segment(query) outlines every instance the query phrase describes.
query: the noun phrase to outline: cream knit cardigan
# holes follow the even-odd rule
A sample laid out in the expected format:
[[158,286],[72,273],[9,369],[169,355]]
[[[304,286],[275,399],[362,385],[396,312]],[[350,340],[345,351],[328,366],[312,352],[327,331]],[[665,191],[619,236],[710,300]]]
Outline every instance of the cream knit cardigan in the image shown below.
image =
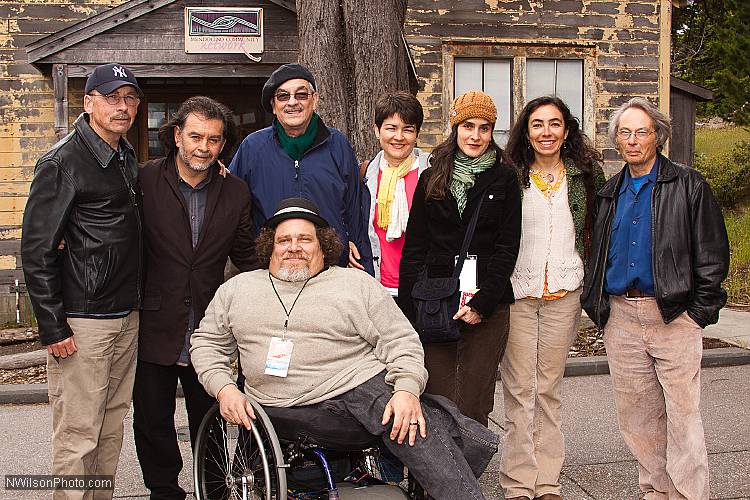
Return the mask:
[[[270,283],[268,270],[258,270],[239,274],[222,285],[208,307],[205,316],[191,338],[191,359],[200,381],[213,397],[227,384],[235,384],[229,362],[238,347],[243,372],[246,377],[245,392],[261,404],[280,407],[304,405],[321,402],[354,388],[385,370],[385,380],[397,390],[405,390],[419,397],[424,389],[428,377],[423,362],[423,350],[417,334],[382,285],[365,272],[347,268],[331,267],[309,280],[290,313],[287,336],[294,344],[288,376],[284,378],[263,374],[271,337],[281,336],[286,315]],[[303,284],[274,280],[275,286],[288,311]]]
[[532,180],[530,187],[523,190],[522,211],[522,232],[519,253],[511,280],[515,298],[542,297],[544,289],[545,266],[547,269],[548,291],[553,292],[561,290],[574,291],[583,284],[584,269],[583,262],[575,247],[575,228],[568,200],[568,176],[548,200]]

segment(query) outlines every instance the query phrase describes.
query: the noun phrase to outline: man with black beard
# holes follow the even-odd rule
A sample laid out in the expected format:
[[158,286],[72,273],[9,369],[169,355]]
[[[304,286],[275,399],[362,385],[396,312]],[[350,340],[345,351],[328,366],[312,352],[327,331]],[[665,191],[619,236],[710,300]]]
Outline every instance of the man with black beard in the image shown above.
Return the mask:
[[251,232],[250,196],[246,184],[226,171],[218,160],[223,151],[229,151],[237,138],[231,113],[225,106],[207,97],[198,96],[186,100],[169,122],[160,129],[159,136],[167,152],[167,157],[148,162],[142,168],[139,175],[144,195],[143,199],[146,270],[134,394],[134,437],[145,484],[151,491],[151,499],[185,499],[185,492],[177,483],[182,464],[174,423],[176,385],[179,378],[185,397],[191,440],[194,446],[200,422],[214,402],[199,383],[188,352],[190,337],[202,318],[206,307],[224,278],[224,269],[228,256],[242,272],[257,267]]

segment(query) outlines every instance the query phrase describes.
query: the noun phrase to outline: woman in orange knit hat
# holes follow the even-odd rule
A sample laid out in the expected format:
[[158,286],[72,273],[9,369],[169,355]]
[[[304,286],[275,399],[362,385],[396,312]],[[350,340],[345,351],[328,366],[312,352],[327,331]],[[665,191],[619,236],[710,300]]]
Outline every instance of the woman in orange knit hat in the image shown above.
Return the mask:
[[425,363],[429,376],[426,392],[445,396],[454,401],[463,413],[486,426],[493,407],[496,375],[508,335],[509,305],[514,299],[510,279],[519,249],[521,214],[520,188],[515,171],[503,162],[503,152],[492,138],[497,108],[486,93],[472,91],[455,98],[450,109],[451,134],[432,152],[431,165],[419,179],[413,199],[400,266],[399,304],[409,319],[415,321],[415,307],[410,295],[414,284],[422,277],[447,277],[452,275],[468,224],[478,207],[480,211],[461,274],[461,290],[468,299],[455,313],[454,319],[461,321],[463,334],[458,342],[424,343]]

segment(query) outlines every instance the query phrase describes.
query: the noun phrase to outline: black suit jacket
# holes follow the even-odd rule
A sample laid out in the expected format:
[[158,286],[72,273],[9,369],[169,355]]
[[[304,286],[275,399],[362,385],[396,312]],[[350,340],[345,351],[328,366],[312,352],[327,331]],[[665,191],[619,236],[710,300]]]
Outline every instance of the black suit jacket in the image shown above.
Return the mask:
[[144,163],[140,170],[139,177],[143,193],[145,274],[143,307],[140,318],[139,359],[162,365],[172,365],[177,361],[184,344],[190,306],[194,308],[196,328],[205,313],[206,307],[223,281],[227,256],[242,271],[256,269],[257,261],[251,230],[250,197],[247,184],[229,173],[225,178],[215,172],[208,186],[206,210],[197,246],[193,250],[188,210],[178,186],[178,178],[174,155]]

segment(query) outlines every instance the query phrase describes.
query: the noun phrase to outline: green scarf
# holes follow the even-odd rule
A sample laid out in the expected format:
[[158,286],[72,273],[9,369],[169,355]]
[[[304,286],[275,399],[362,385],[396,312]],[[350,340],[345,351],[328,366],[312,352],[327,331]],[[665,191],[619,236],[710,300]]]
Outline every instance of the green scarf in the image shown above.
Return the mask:
[[317,114],[313,113],[311,120],[306,130],[301,136],[295,137],[288,136],[278,119],[273,120],[282,149],[294,160],[300,160],[304,153],[313,143],[317,134],[319,120]]
[[457,202],[459,214],[462,215],[467,203],[467,192],[474,184],[476,175],[492,167],[495,163],[497,154],[495,148],[491,148],[481,156],[476,158],[469,157],[459,150],[455,155],[454,160],[454,164],[450,186],[450,190]]

